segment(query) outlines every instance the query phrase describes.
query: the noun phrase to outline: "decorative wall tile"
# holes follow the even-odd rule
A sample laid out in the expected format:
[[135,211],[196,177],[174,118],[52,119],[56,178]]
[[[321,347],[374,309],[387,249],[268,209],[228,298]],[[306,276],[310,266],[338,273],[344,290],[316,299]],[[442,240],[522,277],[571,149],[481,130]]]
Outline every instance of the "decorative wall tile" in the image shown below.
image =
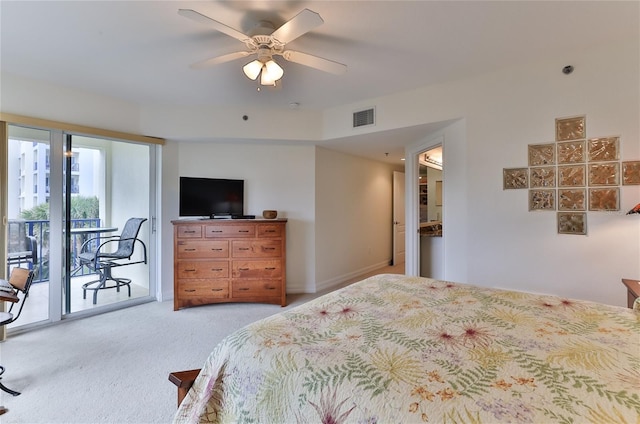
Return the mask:
[[563,211],[582,211],[586,210],[586,189],[558,189],[558,210]]
[[532,211],[542,210],[543,211],[555,210],[555,190],[543,189],[537,189],[535,190],[529,190],[529,210]]
[[556,168],[553,166],[549,167],[534,167],[530,168],[530,188],[543,187],[556,187]]
[[589,186],[602,186],[619,185],[619,162],[604,162],[600,163],[589,164]]
[[582,212],[558,212],[557,218],[558,226],[558,233],[563,234],[569,234],[586,235],[586,213]]
[[617,211],[620,209],[619,202],[619,188],[596,188],[598,189],[591,188],[589,191],[589,211]]
[[622,163],[622,185],[636,185],[640,184],[640,161],[627,161]]
[[583,116],[576,117],[556,119],[556,141],[563,141],[583,139],[586,138],[586,117]]
[[563,164],[582,163],[586,162],[586,144],[585,140],[562,142],[557,143],[557,164]]
[[519,189],[528,188],[528,168],[504,168],[503,171],[503,189]]
[[534,166],[551,165],[555,164],[555,144],[540,144],[536,145],[528,145],[528,154],[529,158],[528,162],[529,166]]
[[558,187],[582,187],[586,186],[586,165],[566,165],[564,166],[558,166]]
[[599,138],[592,138],[588,140],[587,145],[589,161],[613,161],[619,159],[619,137],[603,137]]
[[557,218],[558,234],[586,234],[587,213],[593,211],[619,211],[622,198],[621,185],[640,185],[640,161],[621,161],[621,140],[619,136],[594,137],[588,138],[586,134],[586,115],[555,119],[555,143],[528,144],[528,160],[527,167],[515,168],[503,168],[503,189],[528,189],[528,203],[529,211],[558,211]]

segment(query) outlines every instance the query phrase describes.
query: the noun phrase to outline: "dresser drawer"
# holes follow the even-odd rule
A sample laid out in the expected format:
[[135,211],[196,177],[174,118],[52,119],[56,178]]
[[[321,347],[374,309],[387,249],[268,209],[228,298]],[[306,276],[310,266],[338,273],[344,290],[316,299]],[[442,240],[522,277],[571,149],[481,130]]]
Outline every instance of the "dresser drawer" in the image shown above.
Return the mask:
[[249,261],[233,261],[232,266],[232,278],[280,278],[282,275],[282,266],[280,260],[251,260]]
[[226,240],[182,240],[177,242],[177,257],[181,259],[200,258],[229,258],[229,242]]
[[178,225],[177,228],[177,238],[202,238],[202,225]]
[[283,225],[265,224],[258,224],[257,227],[257,237],[261,238],[264,237],[278,237],[278,238],[282,236],[283,229]]
[[232,297],[236,298],[251,297],[277,297],[281,295],[282,285],[281,280],[262,280],[254,281],[232,280]]
[[197,280],[180,281],[176,294],[181,298],[229,298],[229,280],[216,280],[204,279],[200,280],[196,279]]
[[219,237],[223,238],[238,237],[255,237],[255,225],[247,224],[249,225],[218,225],[213,224],[209,225],[205,225],[205,238],[212,238]]
[[225,278],[229,276],[229,261],[179,261],[177,264],[177,272],[178,278]]
[[282,256],[282,244],[280,240],[275,240],[264,239],[260,240],[236,240],[232,241],[232,258],[257,258],[280,257]]

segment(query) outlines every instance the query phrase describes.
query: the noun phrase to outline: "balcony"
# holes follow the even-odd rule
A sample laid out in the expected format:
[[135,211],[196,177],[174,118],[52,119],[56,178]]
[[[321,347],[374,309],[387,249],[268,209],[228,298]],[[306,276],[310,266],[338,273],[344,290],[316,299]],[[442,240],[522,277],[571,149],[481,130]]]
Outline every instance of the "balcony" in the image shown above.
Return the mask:
[[[20,220],[10,219],[8,227],[8,253],[19,251],[23,251],[27,248],[22,244],[26,236],[31,236],[35,238],[36,243],[34,255],[36,259],[34,262],[28,259],[20,260],[15,260],[7,264],[7,276],[10,267],[16,266],[20,266],[33,268],[36,272],[34,283],[37,283],[49,281],[49,238],[50,222],[47,220]],[[85,234],[71,234],[71,249],[70,253],[73,272],[72,276],[82,276],[96,274],[85,267],[75,267],[76,259],[82,245],[89,237]],[[71,228],[95,228],[100,227],[102,221],[98,218],[92,218],[88,219],[75,219],[71,220]],[[100,240],[100,234],[96,234],[97,239],[91,242],[96,245],[90,248],[98,247]]]

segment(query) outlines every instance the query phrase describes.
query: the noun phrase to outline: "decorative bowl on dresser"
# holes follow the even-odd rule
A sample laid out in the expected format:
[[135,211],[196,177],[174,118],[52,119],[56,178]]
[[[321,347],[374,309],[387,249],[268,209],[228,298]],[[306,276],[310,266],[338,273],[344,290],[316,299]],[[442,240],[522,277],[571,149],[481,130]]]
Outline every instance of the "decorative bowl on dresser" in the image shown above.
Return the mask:
[[174,310],[186,307],[215,303],[236,302],[259,302],[286,305],[286,219],[261,220],[257,219],[221,219],[205,220],[173,220],[174,230]]

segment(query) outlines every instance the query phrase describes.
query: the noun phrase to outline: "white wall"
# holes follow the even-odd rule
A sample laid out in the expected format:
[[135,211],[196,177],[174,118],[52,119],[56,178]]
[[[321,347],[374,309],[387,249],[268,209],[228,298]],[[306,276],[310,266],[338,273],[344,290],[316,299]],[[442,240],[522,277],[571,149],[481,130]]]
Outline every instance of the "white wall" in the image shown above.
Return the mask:
[[141,134],[140,125],[140,108],[133,104],[120,100],[52,84],[47,82],[30,79],[3,72],[0,75],[1,86],[0,95],[0,105],[2,112],[81,125],[90,126],[103,129]]
[[[173,142],[168,145],[169,151],[164,153],[164,168],[171,171],[163,176],[164,194],[164,204],[168,206],[164,209],[163,230],[168,236],[163,238],[162,260],[164,264],[173,264],[172,239],[173,230],[170,221],[178,218],[178,176],[239,179],[245,180],[245,213],[260,216],[265,209],[278,209],[278,218],[287,218],[287,291],[291,293],[300,292],[311,292],[315,291],[314,258],[315,253],[314,240],[315,200],[313,191],[315,166],[313,146],[289,146],[229,143],[219,142]],[[173,270],[163,265],[163,291],[167,297],[172,297]]]
[[[588,212],[588,236],[557,235],[555,213],[528,213],[526,190],[502,191],[502,168],[527,165],[527,145],[555,141],[554,118],[581,115],[587,115],[587,137],[621,135],[622,160],[640,160],[639,41],[633,40],[628,43],[593,48],[585,52],[571,52],[571,62],[575,67],[574,74],[566,76],[561,71],[568,58],[553,58],[547,61],[404,93],[400,93],[370,102],[376,105],[379,128],[413,125],[465,117],[456,129],[457,135],[445,134],[445,174],[444,225],[447,231],[458,225],[466,226],[465,243],[460,238],[455,249],[451,249],[452,240],[445,234],[447,278],[456,279],[449,271],[453,262],[467,269],[467,282],[586,299],[624,306],[627,298],[619,278],[637,278],[640,274],[640,220],[635,216],[625,216],[625,212],[640,200],[640,186],[621,187],[621,210],[617,212]],[[325,120],[340,122],[340,117],[352,110],[353,104],[325,112]],[[448,219],[449,211],[456,205],[465,205],[464,216]],[[336,136],[348,132],[347,128],[328,125]],[[462,180],[453,181],[454,169],[467,174]],[[450,149],[452,139],[457,149]]]
[[316,247],[315,265],[318,291],[332,286],[354,276],[389,264],[392,257],[392,177],[394,169],[391,165],[337,152],[323,148],[316,148],[315,194],[316,198],[315,243]]
[[[445,271],[448,279],[588,299],[624,306],[627,296],[619,278],[640,278],[640,218],[623,214],[640,200],[640,186],[623,186],[620,212],[588,212],[588,236],[557,235],[555,213],[528,213],[525,190],[502,191],[502,168],[527,165],[527,144],[554,141],[554,118],[586,114],[588,136],[620,135],[623,160],[640,160],[640,92],[639,39],[614,45],[588,46],[590,50],[569,52],[564,56],[459,81],[450,82],[325,110],[320,118],[273,111],[279,130],[266,130],[271,137],[284,132],[289,118],[295,123],[295,136],[281,136],[281,140],[342,138],[354,133],[348,117],[361,106],[376,106],[376,131],[450,120],[458,120],[443,132],[445,162],[444,179]],[[314,226],[333,227],[314,215],[315,202],[324,202],[326,197],[313,195],[317,183],[322,191],[324,171],[319,170],[316,177],[314,148],[307,146],[264,144],[238,144],[170,143],[163,148],[163,230],[177,214],[177,177],[182,171],[197,169],[208,175],[246,175],[249,182],[248,213],[259,213],[264,207],[285,210],[290,220],[288,246],[288,276],[290,290],[314,290],[317,264],[329,262],[315,250],[324,251],[324,244],[313,239],[319,232]],[[172,120],[172,109],[140,108],[122,102],[2,74],[2,111],[162,137],[195,128],[191,135],[207,141],[218,139],[226,127],[210,125],[210,110],[184,111]],[[163,241],[163,292],[167,293],[167,267],[172,254],[166,235]],[[576,69],[569,77],[560,70],[570,62]],[[268,110],[250,123],[269,122]],[[233,124],[234,137],[242,138],[242,124]],[[247,139],[261,134],[258,124],[248,131]],[[307,124],[311,130],[309,138],[301,136]],[[242,111],[230,111],[228,116],[242,116]],[[261,192],[255,187],[270,188]]]

